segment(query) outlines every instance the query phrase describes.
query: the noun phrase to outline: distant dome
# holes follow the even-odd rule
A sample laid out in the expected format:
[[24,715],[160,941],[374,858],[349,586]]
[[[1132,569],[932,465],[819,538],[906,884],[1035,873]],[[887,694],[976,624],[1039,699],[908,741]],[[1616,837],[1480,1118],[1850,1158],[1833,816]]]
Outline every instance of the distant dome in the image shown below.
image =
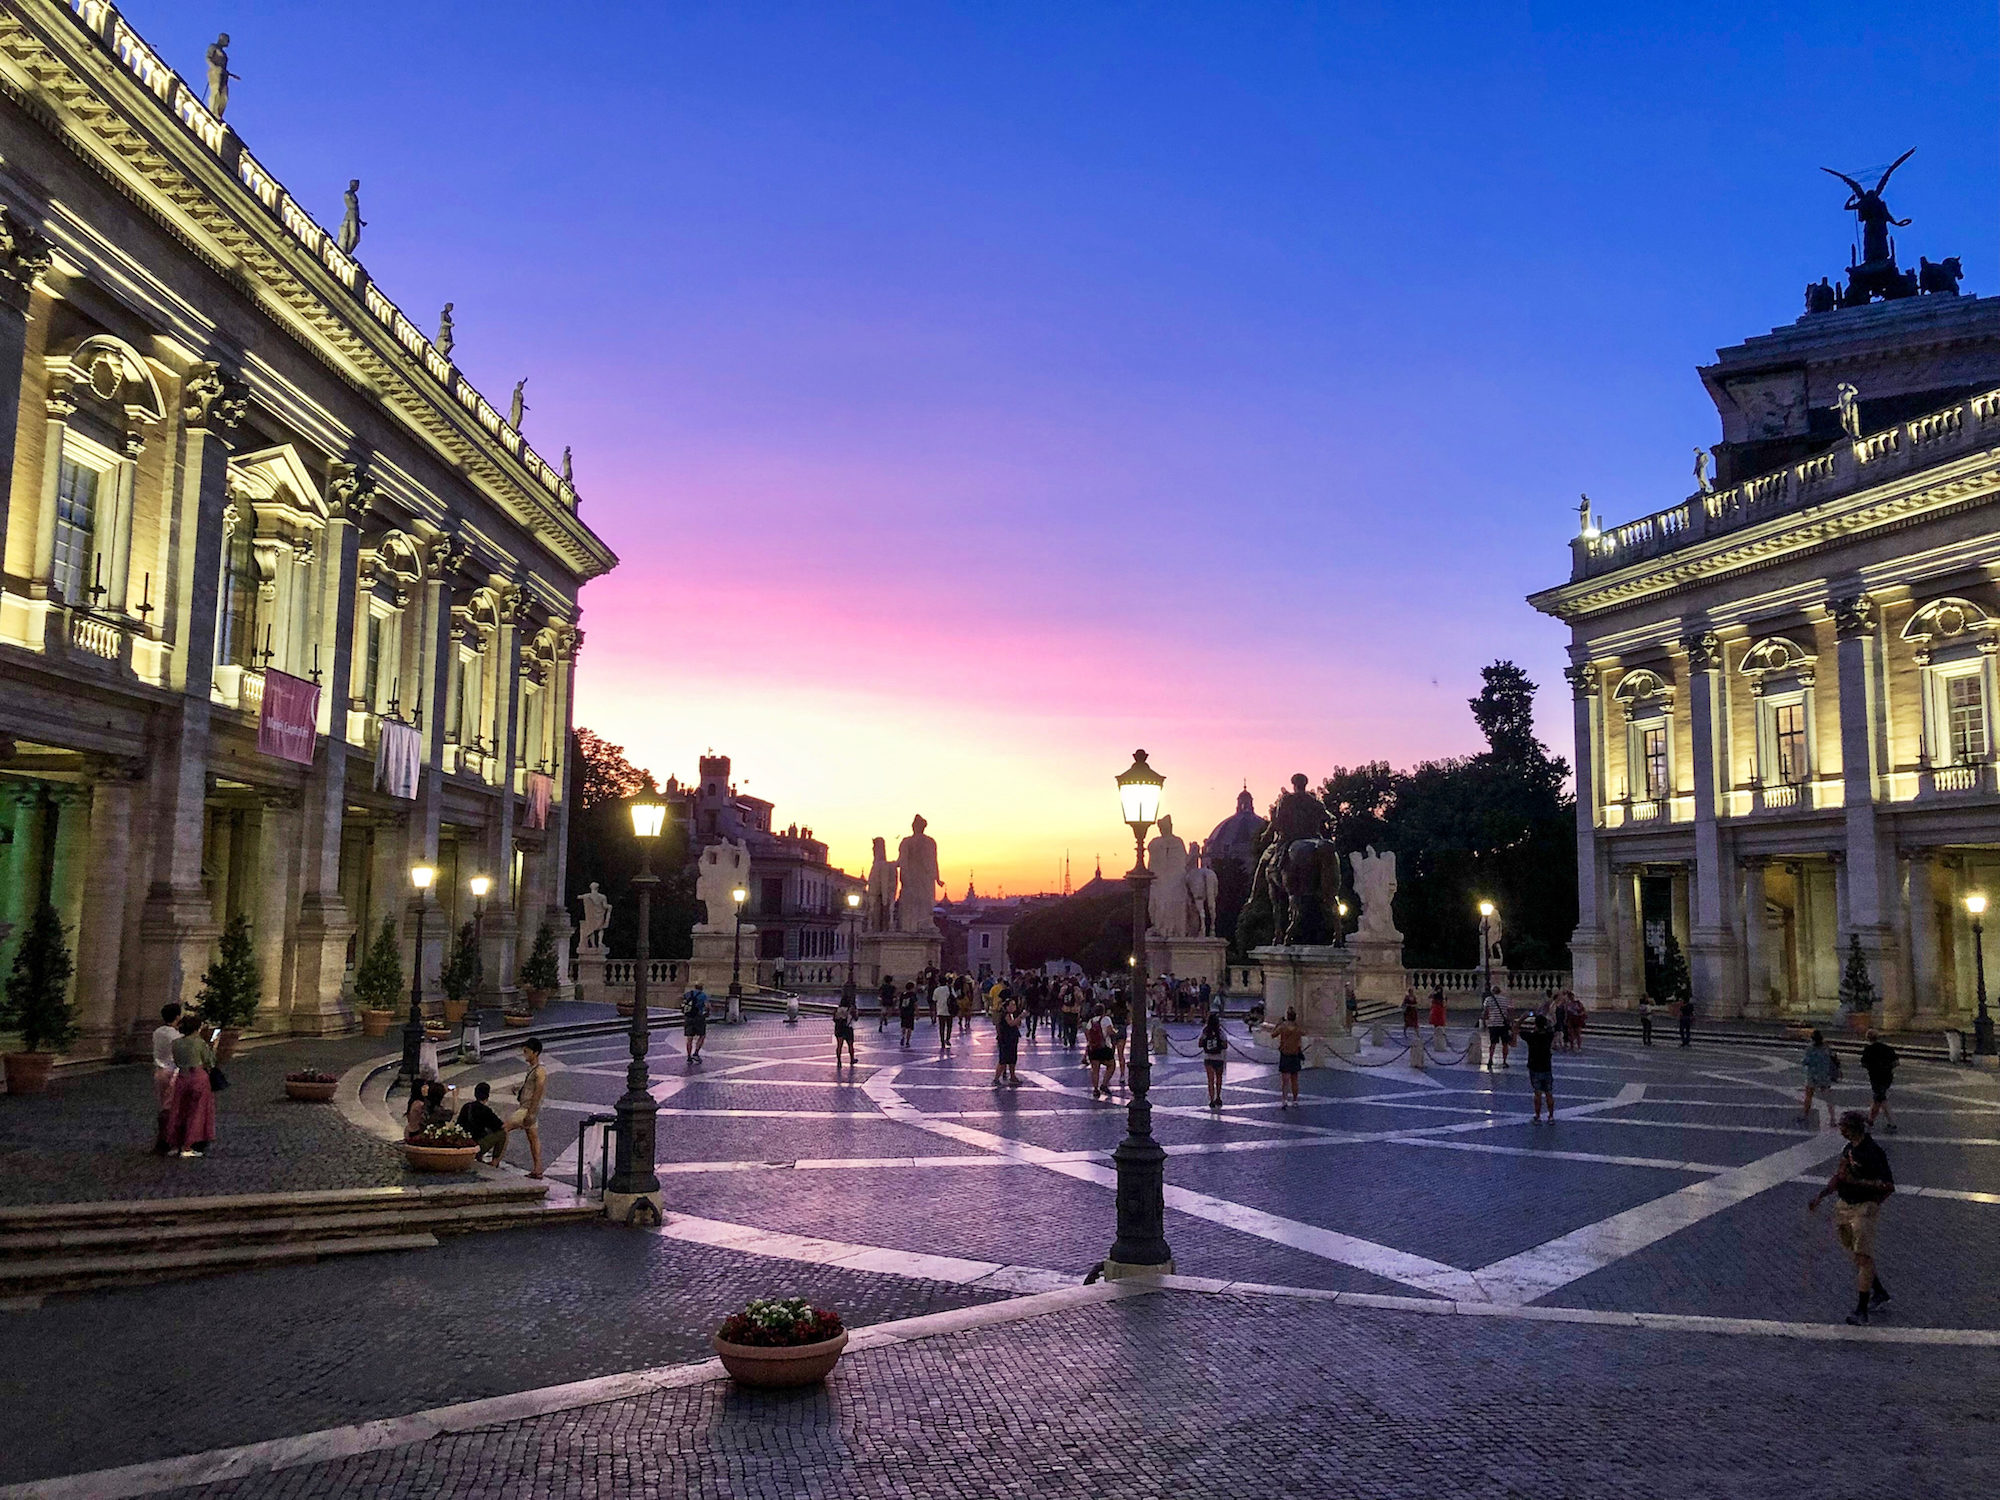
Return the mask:
[[1247,870],[1254,864],[1256,842],[1267,826],[1267,820],[1255,813],[1253,795],[1246,788],[1239,793],[1236,811],[1213,829],[1204,848],[1204,858],[1210,862],[1222,858],[1237,858]]

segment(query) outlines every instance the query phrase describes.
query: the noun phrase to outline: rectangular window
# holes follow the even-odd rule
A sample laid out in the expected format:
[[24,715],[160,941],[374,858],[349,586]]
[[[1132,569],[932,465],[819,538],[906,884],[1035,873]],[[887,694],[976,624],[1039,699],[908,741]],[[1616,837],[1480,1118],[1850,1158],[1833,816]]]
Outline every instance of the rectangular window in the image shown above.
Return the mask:
[[1987,753],[1988,739],[1982,677],[1976,673],[1949,678],[1946,685],[1947,696],[1948,734],[1952,763],[1959,764],[1983,760]]
[[1664,726],[1646,728],[1642,732],[1641,747],[1646,798],[1652,800],[1664,799],[1669,795],[1667,734]]
[[226,542],[224,564],[224,596],[218,614],[217,639],[217,663],[251,668],[258,666],[257,607],[261,582],[255,566],[251,525],[239,523]]
[[1789,703],[1775,706],[1772,718],[1772,731],[1776,762],[1777,779],[1782,783],[1793,784],[1802,782],[1807,778],[1805,713],[1803,703]]
[[366,627],[363,694],[370,711],[380,712],[382,705],[380,695],[386,628],[386,619],[371,610],[368,615]]
[[52,583],[68,604],[90,603],[88,591],[93,585],[93,545],[100,477],[99,471],[64,457],[60,462],[56,502]]

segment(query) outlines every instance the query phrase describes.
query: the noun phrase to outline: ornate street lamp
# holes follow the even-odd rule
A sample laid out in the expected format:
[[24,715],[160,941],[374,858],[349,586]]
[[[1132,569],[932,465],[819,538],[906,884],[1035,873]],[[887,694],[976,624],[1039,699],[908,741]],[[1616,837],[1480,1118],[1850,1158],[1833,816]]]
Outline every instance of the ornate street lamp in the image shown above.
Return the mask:
[[1976,991],[1977,1009],[1974,1026],[1975,1036],[1975,1054],[1992,1056],[1995,1052],[1994,1024],[1989,1014],[1983,964],[1983,928],[1982,917],[1988,901],[1982,893],[1965,896],[1963,903],[1971,919],[1975,950]]
[[732,889],[730,894],[735,910],[735,919],[732,952],[732,976],[729,988],[726,1018],[731,1025],[742,1021],[741,1003],[740,962],[741,931],[744,912],[749,893],[746,887],[739,886]]
[[852,1008],[856,1002],[855,962],[856,958],[855,937],[862,897],[858,892],[849,891],[845,898],[848,922],[848,952],[847,975],[842,991],[843,1003]]
[[484,901],[493,884],[491,878],[482,874],[472,876],[467,883],[475,899],[473,951],[479,967],[462,1020],[459,1059],[462,1063],[475,1063],[481,1061],[480,1034],[480,990],[483,983],[483,913]]
[[1481,900],[1477,907],[1480,917],[1482,984],[1482,996],[1492,991],[1490,923],[1496,911],[1494,903],[1489,900]]
[[1149,984],[1145,945],[1152,873],[1146,866],[1146,834],[1158,817],[1163,777],[1148,765],[1145,751],[1139,750],[1131,767],[1117,777],[1122,816],[1135,837],[1135,868],[1126,876],[1133,895],[1132,997],[1128,1006],[1130,1095],[1126,1138],[1115,1148],[1117,1236],[1103,1268],[1108,1276],[1172,1272],[1172,1255],[1164,1235],[1164,1169],[1166,1153],[1151,1133],[1150,1077],[1151,1051],[1147,1038],[1139,1034],[1151,1023],[1146,1001]]
[[422,966],[427,895],[438,871],[429,864],[416,864],[410,870],[411,882],[417,893],[415,933],[409,1012],[404,1030],[402,1062],[399,1079],[413,1096],[418,1080],[424,1031],[422,1009]]
[[605,1187],[606,1216],[632,1223],[643,1217],[656,1224],[661,1220],[661,1190],[655,1164],[658,1103],[651,1093],[646,1060],[649,1048],[648,974],[650,955],[650,897],[657,880],[651,869],[651,851],[662,830],[667,809],[663,802],[642,798],[629,804],[633,827],[641,852],[641,870],[632,882],[638,901],[637,957],[625,1093],[615,1102],[616,1133],[613,1171]]

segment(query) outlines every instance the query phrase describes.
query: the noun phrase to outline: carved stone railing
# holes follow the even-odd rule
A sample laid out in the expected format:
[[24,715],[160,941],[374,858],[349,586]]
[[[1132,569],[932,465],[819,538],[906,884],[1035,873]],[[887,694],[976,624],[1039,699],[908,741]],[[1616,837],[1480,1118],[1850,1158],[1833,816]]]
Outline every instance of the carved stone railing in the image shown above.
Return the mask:
[[1762,783],[1757,789],[1757,804],[1760,810],[1783,810],[1799,807],[1804,800],[1802,784],[1795,782]]
[[[1448,994],[1483,994],[1487,970],[1474,969],[1410,969],[1405,971],[1407,985],[1422,998],[1435,989]],[[1571,971],[1516,971],[1496,966],[1491,972],[1495,988],[1517,994],[1533,991],[1560,991],[1571,987]]]
[[72,648],[110,662],[118,661],[122,652],[124,632],[112,622],[81,610],[71,610],[69,641]]
[[1896,474],[2000,443],[2000,389],[1852,440],[1839,442],[1826,452],[1732,486],[1694,497],[1638,519],[1573,540],[1572,582],[1596,576],[1677,550],[1692,541],[1727,532],[1893,478]]
[[1963,794],[1982,790],[1987,777],[1987,765],[1979,761],[1961,764],[1929,767],[1924,774],[1924,790],[1939,794]]

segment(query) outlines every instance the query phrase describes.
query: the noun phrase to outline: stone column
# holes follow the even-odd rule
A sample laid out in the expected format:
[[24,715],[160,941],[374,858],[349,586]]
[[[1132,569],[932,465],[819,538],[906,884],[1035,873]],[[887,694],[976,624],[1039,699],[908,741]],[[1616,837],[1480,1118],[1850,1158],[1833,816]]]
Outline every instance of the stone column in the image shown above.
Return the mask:
[[1910,998],[1912,1013],[1893,1020],[1885,1005],[1884,1025],[1894,1028],[1914,1025],[1917,1029],[1934,1029],[1942,1025],[1947,999],[1940,994],[1941,956],[1935,892],[1935,851],[1926,847],[1909,850],[1908,921],[1912,991]]
[[94,781],[88,810],[88,847],[84,863],[79,922],[75,940],[76,970],[75,1000],[82,1037],[71,1055],[110,1056],[125,1052],[138,1020],[142,996],[127,997],[122,1006],[119,985],[131,870],[132,816],[143,769],[139,762],[104,759],[90,764]]
[[1579,916],[1570,941],[1573,989],[1587,1007],[1596,1008],[1608,1003],[1616,993],[1615,946],[1605,927],[1607,867],[1596,832],[1603,800],[1601,744],[1599,730],[1600,688],[1597,669],[1587,662],[1564,669],[1572,689],[1577,791],[1576,821]]
[[[457,566],[447,539],[437,539],[425,546],[423,578],[416,608],[405,612],[405,619],[418,634],[414,649],[405,654],[415,674],[414,684],[406,679],[406,703],[419,725],[423,769],[408,820],[402,889],[410,904],[405,934],[413,934],[417,897],[408,880],[408,869],[419,863],[438,863],[443,793],[444,698],[448,689],[451,625],[448,575]],[[426,1003],[443,1004],[439,980],[451,936],[446,914],[451,908],[450,893],[434,890],[428,899],[424,923],[423,988]]]
[[[35,277],[47,270],[52,258],[50,246],[37,228],[27,222],[12,208],[0,203],[0,474],[11,477],[14,473],[27,340],[28,311]],[[7,506],[0,506],[0,558],[5,556],[5,536],[18,516]]]
[[[61,464],[68,419],[77,411],[77,403],[66,381],[51,381],[45,400],[46,422],[41,479],[30,587],[35,597],[46,598],[52,594],[53,551]],[[78,605],[87,601],[79,599],[64,601]]]
[[1644,943],[1638,909],[1636,884],[1640,867],[1614,864],[1612,871],[1617,972],[1616,1007],[1633,1008],[1644,993]]
[[304,783],[299,820],[299,896],[289,992],[285,1004],[293,1032],[311,1035],[343,1034],[357,1024],[343,992],[347,947],[355,928],[355,914],[349,912],[340,889],[340,856],[346,804],[348,686],[357,602],[358,541],[353,517],[366,508],[368,495],[353,464],[332,463],[327,491],[328,518],[317,549],[313,642],[302,645],[299,660],[310,671],[317,655],[320,685],[319,754]]
[[163,587],[172,653],[168,685],[180,695],[174,708],[154,716],[148,814],[154,834],[155,860],[142,918],[142,990],[161,1001],[193,1002],[216,930],[201,871],[211,715],[210,699],[229,455],[227,436],[243,418],[245,404],[241,385],[212,362],[192,365],[181,389],[183,449],[178,492],[171,499],[174,575]]
[[1689,664],[1695,849],[1688,954],[1693,991],[1698,1004],[1711,1015],[1725,1017],[1740,1015],[1744,1006],[1729,908],[1733,885],[1718,820],[1719,791],[1729,762],[1724,738],[1726,708],[1721,699],[1725,652],[1716,634],[1705,630],[1687,636],[1682,643]]
[[254,948],[260,979],[259,1003],[253,1023],[258,1032],[271,1033],[288,1030],[286,970],[287,926],[292,907],[291,887],[299,846],[300,798],[292,792],[266,792],[261,799],[257,855],[258,886],[252,915]]
[[4,917],[14,928],[0,954],[6,965],[0,972],[10,972],[14,949],[26,925],[35,913],[42,884],[45,816],[40,782],[13,782],[4,793],[13,804],[12,841],[9,845]]
[[534,932],[522,933],[514,874],[514,767],[517,759],[521,594],[511,586],[501,597],[489,653],[489,672],[494,692],[494,791],[483,839],[484,857],[495,884],[482,929],[483,1003],[498,1008],[509,1002],[517,986],[518,965]]
[[78,952],[79,925],[84,901],[84,887],[90,849],[90,821],[92,789],[89,785],[53,784],[46,789],[47,802],[53,819],[54,858],[51,868],[50,898],[64,927],[66,941],[73,956]]
[[1743,915],[1745,986],[1743,1014],[1754,1019],[1771,1015],[1766,882],[1768,860],[1760,856],[1743,860],[1744,889]]
[[[1903,987],[1901,956],[1888,916],[1893,904],[1894,849],[1885,838],[1877,803],[1880,761],[1882,696],[1876,610],[1867,595],[1857,594],[1833,602],[1837,638],[1839,715],[1845,813],[1845,901],[1842,916],[1849,932],[1857,934],[1884,1012],[1908,1016],[1911,1008]],[[1844,965],[1846,944],[1843,933],[1836,944]]]

